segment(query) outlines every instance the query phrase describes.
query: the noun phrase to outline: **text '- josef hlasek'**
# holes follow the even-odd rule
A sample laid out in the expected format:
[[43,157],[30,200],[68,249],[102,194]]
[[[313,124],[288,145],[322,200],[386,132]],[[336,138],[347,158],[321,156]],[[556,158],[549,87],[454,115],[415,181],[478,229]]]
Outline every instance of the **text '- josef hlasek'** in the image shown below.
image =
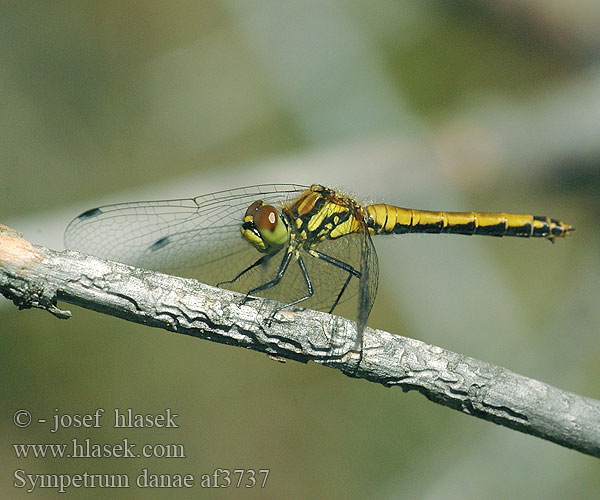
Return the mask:
[[[52,418],[52,427],[51,432],[56,432],[60,429],[87,428],[101,428],[107,419],[113,428],[179,428],[176,420],[179,415],[171,412],[170,408],[165,409],[164,413],[152,414],[135,413],[131,408],[123,410],[115,408],[112,413],[112,419],[110,419],[103,408],[98,408],[92,413],[86,413],[82,414],[76,413],[60,413],[58,409],[55,409],[55,414]],[[38,423],[45,423],[46,419],[38,419]]]

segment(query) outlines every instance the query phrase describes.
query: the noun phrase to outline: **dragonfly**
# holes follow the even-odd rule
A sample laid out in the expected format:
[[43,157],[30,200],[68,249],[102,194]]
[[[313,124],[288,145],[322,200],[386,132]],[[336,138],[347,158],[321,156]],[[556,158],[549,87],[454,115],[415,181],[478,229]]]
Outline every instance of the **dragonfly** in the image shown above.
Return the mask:
[[102,206],[85,211],[69,223],[63,239],[67,248],[140,267],[194,277],[205,283],[245,293],[243,303],[251,296],[265,297],[282,302],[272,314],[299,304],[314,309],[332,312],[342,302],[358,295],[356,315],[357,329],[354,351],[361,352],[363,334],[378,288],[378,259],[371,237],[377,235],[419,233],[437,233],[544,238],[551,241],[569,235],[575,228],[559,220],[543,216],[497,212],[454,212],[410,209],[382,203],[363,205],[337,190],[320,185],[264,184],[216,192],[191,198],[123,203]]

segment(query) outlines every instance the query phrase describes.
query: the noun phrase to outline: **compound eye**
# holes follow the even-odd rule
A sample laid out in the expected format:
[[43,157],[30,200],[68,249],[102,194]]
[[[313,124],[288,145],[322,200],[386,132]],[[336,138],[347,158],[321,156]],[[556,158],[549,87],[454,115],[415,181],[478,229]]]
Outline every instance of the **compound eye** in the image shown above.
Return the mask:
[[246,211],[245,216],[245,217],[250,216],[255,216],[256,213],[258,209],[264,205],[264,202],[261,200],[257,200],[250,205]]
[[[276,210],[273,206],[267,205],[263,205],[256,208],[254,215],[254,222],[259,231],[263,231],[267,230],[272,231],[276,228],[279,218]],[[258,202],[254,202],[249,209]]]

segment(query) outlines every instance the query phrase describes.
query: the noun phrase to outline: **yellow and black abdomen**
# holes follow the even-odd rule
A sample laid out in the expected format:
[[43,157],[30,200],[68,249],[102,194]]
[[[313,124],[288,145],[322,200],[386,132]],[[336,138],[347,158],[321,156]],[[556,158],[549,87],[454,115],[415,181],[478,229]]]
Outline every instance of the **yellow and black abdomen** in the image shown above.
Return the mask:
[[443,212],[423,210],[408,209],[385,204],[375,204],[367,207],[368,219],[368,225],[374,234],[436,233],[474,235],[532,237],[542,237],[552,240],[557,237],[563,237],[573,231],[572,227],[556,219],[551,219],[547,217],[522,214],[511,214],[496,212],[491,213],[481,212]]

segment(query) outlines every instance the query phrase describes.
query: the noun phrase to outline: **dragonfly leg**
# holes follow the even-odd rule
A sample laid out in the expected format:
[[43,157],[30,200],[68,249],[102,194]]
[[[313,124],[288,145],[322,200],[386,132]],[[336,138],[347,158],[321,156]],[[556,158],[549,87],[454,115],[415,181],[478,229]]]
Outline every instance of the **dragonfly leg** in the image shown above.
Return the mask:
[[[286,271],[292,256],[292,248],[290,247],[283,258],[276,276],[272,279],[248,291],[246,295],[242,304],[246,302],[250,295],[263,290],[271,288],[277,285],[285,273]],[[258,260],[262,260],[263,258]]]
[[215,285],[218,287],[221,287],[221,285],[234,283],[242,276],[252,269],[264,263],[269,256],[265,255],[258,259],[252,264],[236,275],[233,279],[219,282]]
[[342,296],[346,288],[349,283],[352,276],[352,275],[353,274],[349,273],[344,284],[329,311],[329,314],[332,314],[334,310]]
[[329,311],[330,315],[331,314],[339,302],[350,281],[353,276],[360,280],[361,275],[359,271],[358,271],[348,264],[344,262],[327,255],[314,249],[310,249],[309,253],[313,256],[331,264],[349,273],[345,282],[337,296],[334,302]]
[[277,313],[283,309],[287,308],[308,299],[313,295],[314,291],[313,286],[301,256],[297,256],[297,261],[304,279],[307,286],[307,294],[304,296],[293,301],[278,308],[272,313],[270,317],[270,321],[272,321]]

